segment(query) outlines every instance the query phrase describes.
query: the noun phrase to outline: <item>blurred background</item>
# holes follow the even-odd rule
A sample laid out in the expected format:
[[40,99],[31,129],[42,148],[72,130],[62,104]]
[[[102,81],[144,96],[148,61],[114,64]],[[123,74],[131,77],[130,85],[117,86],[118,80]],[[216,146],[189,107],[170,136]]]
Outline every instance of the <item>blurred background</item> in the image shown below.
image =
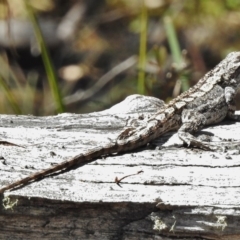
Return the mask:
[[212,68],[230,52],[240,50],[240,0],[181,0],[41,0],[0,0],[0,113],[19,114],[50,115],[63,112],[85,113],[105,109],[121,101],[128,95],[138,93],[157,97],[167,102],[196,83],[206,72]]

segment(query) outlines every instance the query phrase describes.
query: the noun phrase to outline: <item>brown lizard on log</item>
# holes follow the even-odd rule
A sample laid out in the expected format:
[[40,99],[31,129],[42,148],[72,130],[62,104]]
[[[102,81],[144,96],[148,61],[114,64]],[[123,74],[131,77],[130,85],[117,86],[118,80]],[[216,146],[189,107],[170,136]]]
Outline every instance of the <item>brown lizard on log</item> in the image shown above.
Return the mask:
[[178,135],[181,140],[189,146],[197,147],[206,150],[216,150],[216,147],[208,143],[199,140],[192,135],[200,130],[205,126],[218,123],[227,118],[235,120],[240,120],[240,116],[235,115],[235,106],[234,99],[237,91],[240,87],[240,52],[232,52],[213,69],[200,79],[197,84],[171,101],[150,117],[145,125],[135,128],[133,127],[125,129],[114,142],[104,146],[99,146],[92,150],[81,153],[61,163],[14,182],[0,189],[0,193],[18,187],[23,186],[29,182],[37,180],[46,176],[82,163],[88,162],[101,156],[117,153],[126,152],[137,148],[144,145],[161,136],[167,132],[178,129]]

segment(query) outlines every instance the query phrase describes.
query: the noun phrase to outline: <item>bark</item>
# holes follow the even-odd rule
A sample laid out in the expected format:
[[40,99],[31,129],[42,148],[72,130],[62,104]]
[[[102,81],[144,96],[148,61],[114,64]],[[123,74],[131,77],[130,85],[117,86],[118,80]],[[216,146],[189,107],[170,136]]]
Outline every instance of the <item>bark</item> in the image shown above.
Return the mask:
[[[210,133],[209,138],[218,144],[225,145],[225,151],[220,152],[210,152],[192,148],[183,147],[181,142],[175,133],[170,133],[158,139],[147,146],[128,153],[103,157],[84,165],[70,170],[57,173],[10,192],[6,192],[1,196],[2,206],[0,210],[0,239],[154,239],[236,239],[240,239],[240,230],[239,226],[240,218],[240,189],[239,185],[240,159],[239,154],[240,124],[233,122],[224,122],[216,126],[212,126],[204,129],[203,134]],[[0,186],[6,185],[12,182],[70,158],[82,152],[107,143],[114,140],[127,126],[137,126],[144,123],[150,115],[162,107],[163,102],[154,98],[134,95],[129,97],[124,101],[105,111],[81,115],[77,114],[61,114],[56,116],[44,117],[0,115],[0,121],[1,127],[0,140],[17,144],[23,147],[0,145]],[[140,171],[144,172],[123,179],[119,187],[115,182],[115,178],[120,178]]]

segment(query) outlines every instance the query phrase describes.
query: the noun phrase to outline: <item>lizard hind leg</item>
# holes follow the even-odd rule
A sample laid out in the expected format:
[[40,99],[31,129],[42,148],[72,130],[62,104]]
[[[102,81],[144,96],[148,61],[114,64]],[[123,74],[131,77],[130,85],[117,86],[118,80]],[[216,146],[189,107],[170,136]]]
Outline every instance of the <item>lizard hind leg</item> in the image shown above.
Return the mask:
[[182,126],[179,128],[178,133],[179,138],[185,143],[189,146],[193,146],[206,150],[214,150],[214,148],[208,144],[203,142],[199,140],[194,136],[192,134],[197,132],[201,129],[206,125],[206,119],[203,113],[196,112],[193,110],[187,109],[183,111],[182,116]]

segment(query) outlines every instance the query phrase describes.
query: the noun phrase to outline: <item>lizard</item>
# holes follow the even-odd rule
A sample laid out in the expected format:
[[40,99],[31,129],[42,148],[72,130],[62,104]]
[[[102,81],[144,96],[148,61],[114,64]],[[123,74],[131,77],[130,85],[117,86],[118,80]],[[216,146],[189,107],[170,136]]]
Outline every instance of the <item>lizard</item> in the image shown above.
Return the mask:
[[7,190],[11,190],[26,184],[62,170],[68,169],[73,166],[91,161],[99,157],[115,153],[125,152],[136,149],[141,146],[143,146],[166,133],[173,130],[178,130],[178,137],[188,146],[192,146],[206,150],[217,150],[214,146],[209,143],[197,139],[193,134],[199,131],[205,126],[218,123],[227,118],[237,121],[240,121],[240,116],[235,114],[236,107],[234,102],[235,96],[240,86],[240,52],[231,52],[217,66],[207,73],[191,88],[172,100],[149,118],[146,123],[137,127],[130,127],[121,132],[116,140],[104,146],[100,146],[86,152],[81,153],[67,160],[14,182],[0,189],[0,194]]

